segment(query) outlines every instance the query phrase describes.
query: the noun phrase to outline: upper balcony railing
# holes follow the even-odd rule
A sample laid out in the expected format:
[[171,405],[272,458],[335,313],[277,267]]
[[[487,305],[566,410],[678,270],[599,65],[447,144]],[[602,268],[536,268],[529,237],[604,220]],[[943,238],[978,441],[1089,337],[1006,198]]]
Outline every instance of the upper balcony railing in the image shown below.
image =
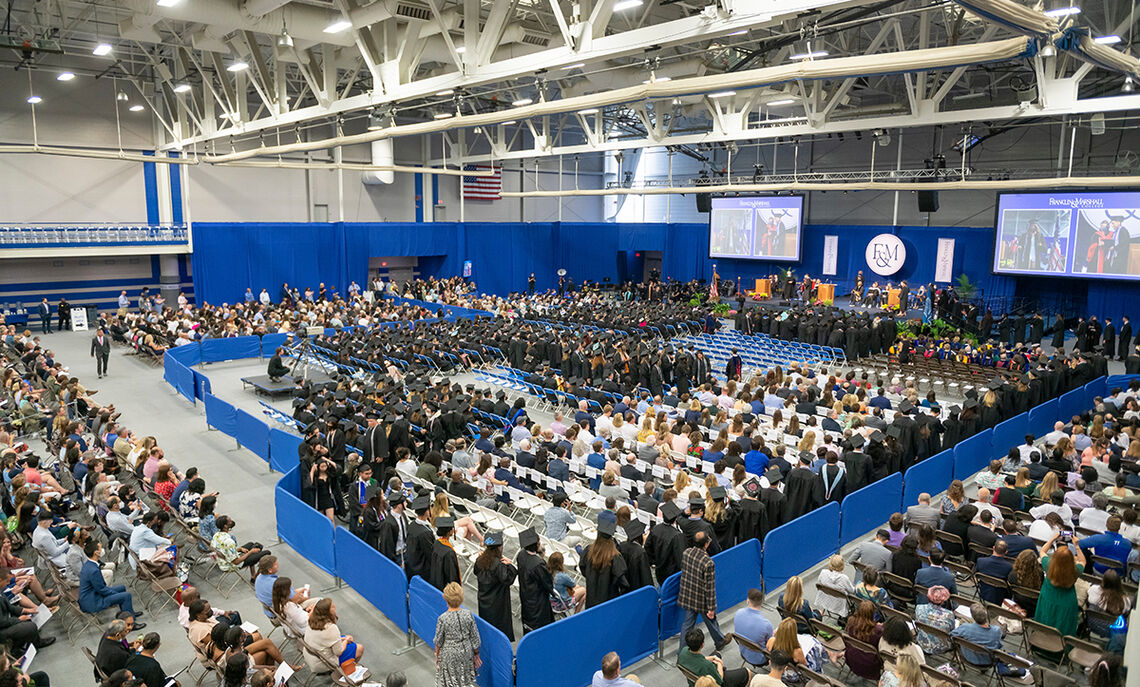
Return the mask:
[[11,248],[48,248],[94,246],[122,246],[177,245],[189,243],[189,233],[185,224],[127,224],[115,223],[97,224],[93,223],[79,224],[52,223],[48,224],[0,224],[0,249]]

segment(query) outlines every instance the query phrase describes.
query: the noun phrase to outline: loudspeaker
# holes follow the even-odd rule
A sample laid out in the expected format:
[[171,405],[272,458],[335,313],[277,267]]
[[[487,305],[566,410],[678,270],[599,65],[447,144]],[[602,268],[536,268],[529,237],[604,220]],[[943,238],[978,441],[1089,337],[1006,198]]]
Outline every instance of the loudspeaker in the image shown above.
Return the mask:
[[696,208],[698,212],[706,213],[711,211],[711,194],[705,193],[699,193],[695,195],[696,201]]
[[917,193],[918,211],[923,212],[937,212],[939,208],[939,204],[938,191],[929,191],[919,190]]

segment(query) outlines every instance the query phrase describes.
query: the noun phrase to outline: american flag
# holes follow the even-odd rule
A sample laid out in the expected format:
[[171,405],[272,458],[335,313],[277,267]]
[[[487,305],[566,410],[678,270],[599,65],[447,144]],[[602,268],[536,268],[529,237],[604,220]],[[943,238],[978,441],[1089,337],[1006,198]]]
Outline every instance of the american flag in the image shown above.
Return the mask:
[[496,200],[501,198],[502,184],[501,168],[487,165],[467,165],[464,171],[494,172],[490,176],[463,176],[463,199],[468,200]]
[[709,302],[719,302],[719,278],[717,274],[716,266],[714,263],[713,268],[713,275],[710,288]]

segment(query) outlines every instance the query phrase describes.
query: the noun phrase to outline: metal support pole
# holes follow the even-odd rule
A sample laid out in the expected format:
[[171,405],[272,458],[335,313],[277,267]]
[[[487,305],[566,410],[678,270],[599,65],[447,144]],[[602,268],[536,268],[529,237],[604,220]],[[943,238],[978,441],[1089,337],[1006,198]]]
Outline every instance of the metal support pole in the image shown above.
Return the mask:
[[410,630],[406,634],[406,645],[394,650],[391,654],[399,656],[413,650],[418,646],[419,640]]

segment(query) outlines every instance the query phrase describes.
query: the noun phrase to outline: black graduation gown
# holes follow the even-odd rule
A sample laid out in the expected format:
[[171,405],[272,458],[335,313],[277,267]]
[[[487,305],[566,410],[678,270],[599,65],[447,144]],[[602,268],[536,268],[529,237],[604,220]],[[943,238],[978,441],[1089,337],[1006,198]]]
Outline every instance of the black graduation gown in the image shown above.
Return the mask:
[[515,566],[504,563],[500,560],[494,563],[487,569],[475,568],[478,590],[478,615],[493,626],[501,630],[510,641],[514,642],[514,632],[510,593],[512,584],[519,572]]
[[1117,357],[1121,359],[1127,358],[1129,353],[1129,348],[1132,341],[1132,328],[1130,323],[1123,323],[1120,329],[1118,342]]
[[[399,565],[403,562],[397,558],[396,551],[398,543],[399,533],[398,514],[391,512],[379,523],[376,535],[377,542],[374,546],[385,556]],[[411,534],[412,524],[409,520],[405,525],[405,555],[410,544],[408,540]]]
[[786,480],[784,514],[784,522],[790,522],[819,506],[816,477],[810,469],[797,467],[790,471]]
[[785,512],[786,498],[782,492],[773,487],[768,487],[760,492],[759,500],[765,507],[767,519],[767,525],[768,529],[765,533],[787,522],[785,518]]
[[651,573],[649,559],[641,543],[633,541],[625,541],[618,545],[619,552],[626,562],[628,569],[628,579],[630,591],[653,585],[653,579]]
[[655,575],[658,585],[662,585],[669,576],[680,571],[682,556],[685,546],[685,537],[675,526],[665,523],[659,523],[650,530],[644,549],[648,558],[648,562],[655,566]]
[[588,608],[598,605],[621,595],[629,590],[628,567],[620,552],[615,555],[609,566],[599,570],[590,564],[588,556],[591,544],[580,553],[579,569],[585,580],[587,589],[585,605]]
[[870,484],[873,478],[871,459],[864,453],[857,451],[848,451],[842,458],[847,468],[845,482],[846,491],[850,493]]
[[746,498],[740,501],[738,516],[735,521],[736,531],[736,540],[742,543],[747,540],[754,538],[762,542],[769,529],[767,510],[764,505],[758,499]]
[[369,507],[364,510],[362,517],[363,522],[361,527],[362,531],[361,537],[369,546],[375,549],[379,549],[379,537],[382,525],[384,521],[374,508]]
[[517,560],[521,613],[524,634],[529,631],[540,628],[553,622],[554,618],[550,600],[553,593],[553,578],[546,565],[540,556],[525,550],[520,550]]
[[[824,502],[841,502],[847,492],[846,475],[845,467],[836,465],[837,466],[823,465],[816,477],[820,499]],[[826,486],[824,482],[825,475],[828,481]]]
[[737,512],[735,507],[726,507],[723,518],[717,522],[713,523],[709,523],[712,528],[715,539],[719,545],[721,551],[729,549],[737,543],[735,521],[737,517]]
[[461,583],[460,572],[457,555],[451,545],[437,539],[432,543],[428,573],[428,582],[442,591],[449,582]]
[[407,539],[405,553],[405,571],[409,579],[417,574],[431,582],[430,575],[432,552],[436,541],[430,529],[418,521],[410,521],[407,526],[406,535]]
[[704,531],[710,542],[708,551],[710,555],[717,553],[721,550],[720,544],[711,525],[702,518],[681,518],[677,523],[685,538],[685,543],[686,547],[693,546],[697,532]]

